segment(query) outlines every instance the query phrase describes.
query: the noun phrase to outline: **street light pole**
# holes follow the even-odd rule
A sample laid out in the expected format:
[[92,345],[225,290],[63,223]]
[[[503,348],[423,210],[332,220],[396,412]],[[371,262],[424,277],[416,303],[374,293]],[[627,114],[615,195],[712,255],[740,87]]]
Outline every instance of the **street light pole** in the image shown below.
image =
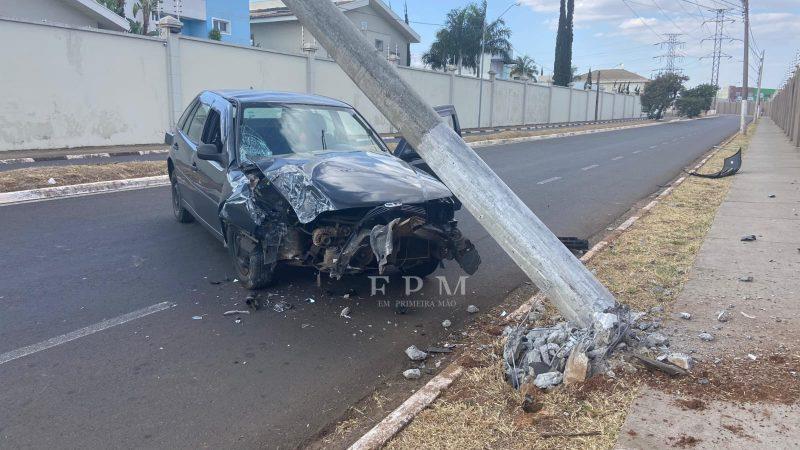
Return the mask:
[[749,90],[748,85],[749,63],[749,0],[742,0],[744,20],[744,33],[743,46],[744,50],[743,59],[743,71],[742,96],[740,118],[740,132],[745,135],[747,131],[746,122],[746,118],[748,106],[748,96]]
[[[481,127],[483,83],[484,55],[485,41],[485,37],[487,26],[487,11],[485,8],[482,27],[481,38],[480,56],[478,73],[479,77],[479,97],[478,120],[477,128]],[[513,7],[520,5],[520,2],[514,2],[507,7],[498,17],[495,21],[499,20],[506,13]]]

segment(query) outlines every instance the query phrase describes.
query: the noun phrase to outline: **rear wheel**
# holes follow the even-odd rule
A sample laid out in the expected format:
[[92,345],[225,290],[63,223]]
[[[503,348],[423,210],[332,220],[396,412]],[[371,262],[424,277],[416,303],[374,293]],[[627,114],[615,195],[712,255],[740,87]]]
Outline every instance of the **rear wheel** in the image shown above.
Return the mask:
[[428,276],[434,272],[438,268],[440,264],[440,260],[433,258],[429,258],[409,267],[402,267],[401,270],[402,274],[408,276],[415,276],[420,278],[424,278]]
[[227,228],[227,239],[229,252],[232,258],[234,267],[241,283],[248,289],[260,289],[268,286],[272,281],[276,263],[265,264],[264,259],[264,253],[260,243],[255,242],[246,234],[234,226],[230,225]]
[[177,221],[183,223],[188,223],[193,222],[194,218],[188,210],[183,207],[182,199],[178,187],[176,174],[175,176],[174,171],[170,176],[170,180],[172,195],[172,205],[173,213]]

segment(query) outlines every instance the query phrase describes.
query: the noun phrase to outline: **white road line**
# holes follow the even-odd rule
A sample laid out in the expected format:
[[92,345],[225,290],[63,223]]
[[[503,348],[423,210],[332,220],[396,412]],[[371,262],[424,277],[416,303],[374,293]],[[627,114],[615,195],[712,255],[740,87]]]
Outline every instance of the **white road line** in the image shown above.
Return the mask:
[[581,168],[582,171],[586,171],[596,168],[600,166],[598,164],[595,164]]
[[538,182],[537,184],[541,185],[555,181],[559,180],[562,178],[560,177],[552,177]]
[[635,151],[631,152],[634,154],[642,153],[641,152],[641,150],[637,150]]
[[624,158],[623,156],[618,156],[613,158],[612,157],[612,161],[615,161],[620,160]]
[[71,341],[78,339],[115,326],[123,324],[142,317],[174,307],[177,304],[170,302],[163,302],[136,311],[105,320],[78,330],[55,337],[39,343],[17,349],[0,355],[0,365]]

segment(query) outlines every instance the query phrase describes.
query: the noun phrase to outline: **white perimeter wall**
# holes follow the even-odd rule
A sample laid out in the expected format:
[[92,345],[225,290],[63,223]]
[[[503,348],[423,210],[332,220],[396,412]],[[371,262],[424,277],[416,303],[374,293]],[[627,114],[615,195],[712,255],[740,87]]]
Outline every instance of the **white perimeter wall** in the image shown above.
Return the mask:
[[[163,142],[163,132],[169,128],[169,91],[166,41],[159,39],[109,32],[0,19],[0,61],[4,62],[0,75],[0,151],[28,149],[143,144]],[[199,91],[206,89],[256,89],[306,92],[309,59],[304,56],[190,38],[180,38],[180,91],[181,111]],[[594,92],[500,80],[483,80],[481,127],[594,120]],[[463,128],[477,127],[480,81],[474,78],[424,70],[400,67],[399,74],[432,105],[455,104]],[[381,133],[396,131],[337,65],[330,60],[318,59],[312,63],[314,92],[353,104]],[[602,93],[600,119],[639,117],[641,109],[638,96]]]

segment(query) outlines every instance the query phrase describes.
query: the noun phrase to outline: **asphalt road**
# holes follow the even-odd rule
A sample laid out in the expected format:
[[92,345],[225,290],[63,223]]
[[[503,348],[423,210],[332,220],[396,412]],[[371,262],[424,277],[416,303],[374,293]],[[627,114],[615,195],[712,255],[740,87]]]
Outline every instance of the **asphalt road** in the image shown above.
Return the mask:
[[[402,350],[409,345],[428,346],[457,333],[466,320],[468,303],[488,309],[526,279],[467,212],[460,215],[463,232],[476,243],[484,261],[481,270],[466,281],[466,296],[440,296],[434,281],[412,296],[418,305],[410,314],[400,315],[378,301],[401,298],[402,281],[393,278],[386,297],[369,298],[369,280],[352,278],[317,288],[311,271],[293,269],[281,271],[279,284],[260,297],[293,302],[295,309],[282,313],[266,310],[242,317],[241,324],[222,314],[227,309],[244,309],[245,291],[234,282],[213,283],[233,274],[225,249],[197,224],[178,224],[171,216],[168,189],[161,188],[0,207],[0,359],[0,448],[104,448],[293,447],[332,421],[384,379],[403,381],[399,373],[409,365]],[[633,205],[679,174],[680,170],[737,129],[738,117],[717,118],[480,149],[479,153],[544,222],[559,235],[590,237],[600,232]],[[4,362],[10,352],[54,338],[50,348]],[[175,306],[144,316],[140,309],[171,301]],[[441,271],[454,285],[460,272],[453,263]],[[81,330],[82,337],[69,341],[58,336]],[[352,306],[351,320],[338,316],[344,306]],[[83,329],[107,319],[105,330]],[[439,325],[446,317],[455,324],[448,332]]]

